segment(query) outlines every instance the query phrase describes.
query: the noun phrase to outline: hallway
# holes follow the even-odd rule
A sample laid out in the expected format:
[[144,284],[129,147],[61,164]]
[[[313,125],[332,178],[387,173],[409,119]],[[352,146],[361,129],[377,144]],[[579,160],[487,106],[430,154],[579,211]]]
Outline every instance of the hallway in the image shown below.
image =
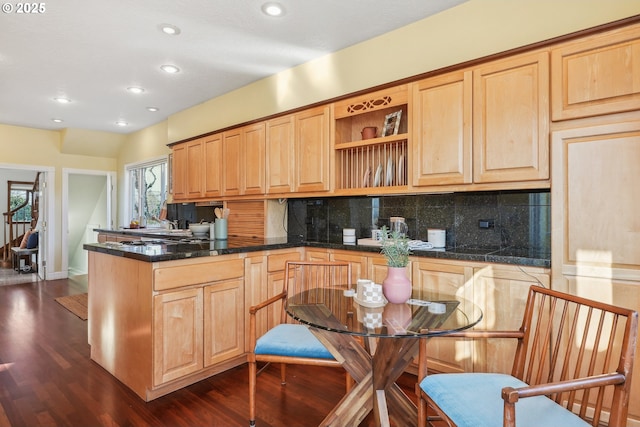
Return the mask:
[[27,274],[16,271],[11,268],[0,268],[0,286],[10,285],[23,283],[36,282],[38,281],[38,277],[37,273],[29,273]]

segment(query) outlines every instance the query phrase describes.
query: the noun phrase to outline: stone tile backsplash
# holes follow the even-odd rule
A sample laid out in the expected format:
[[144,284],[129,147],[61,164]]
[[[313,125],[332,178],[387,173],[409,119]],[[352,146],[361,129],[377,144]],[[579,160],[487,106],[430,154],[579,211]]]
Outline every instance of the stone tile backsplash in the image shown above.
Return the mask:
[[[374,197],[345,197],[302,199],[289,199],[288,204],[288,233],[291,238],[317,242],[342,243],[342,228],[355,228],[357,238],[370,237],[372,229],[388,225],[390,216],[403,216],[409,226],[409,238],[427,241],[427,228],[444,228],[447,232],[446,243],[448,248],[527,248],[550,254],[550,192],[546,190],[536,191],[506,191]],[[479,220],[494,220],[494,228],[484,229],[479,227]]]

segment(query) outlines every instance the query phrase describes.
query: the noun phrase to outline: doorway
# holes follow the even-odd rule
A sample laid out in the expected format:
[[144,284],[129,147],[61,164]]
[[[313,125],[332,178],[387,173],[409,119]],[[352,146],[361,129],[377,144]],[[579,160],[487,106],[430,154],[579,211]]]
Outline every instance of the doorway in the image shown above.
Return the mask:
[[88,256],[83,244],[97,242],[97,234],[94,229],[107,229],[113,227],[113,197],[115,189],[115,173],[102,171],[69,169],[63,169],[62,208],[62,249],[62,271],[67,272],[67,277],[86,275],[88,271]]
[[[37,174],[40,173],[38,194],[33,196],[38,198],[39,202],[39,220],[36,226],[39,231],[37,265],[37,274],[31,274],[32,280],[24,279],[30,281],[39,279],[46,280],[50,278],[47,270],[49,266],[55,263],[55,254],[52,247],[53,238],[52,237],[55,231],[52,200],[54,196],[54,187],[53,182],[55,169],[52,167],[46,167],[34,165],[4,164],[0,164],[0,182],[6,191],[7,185],[7,181],[11,180],[24,181],[34,181]],[[6,232],[6,228],[3,224],[2,236]],[[6,200],[6,193],[2,200]],[[15,280],[11,276],[9,280]]]

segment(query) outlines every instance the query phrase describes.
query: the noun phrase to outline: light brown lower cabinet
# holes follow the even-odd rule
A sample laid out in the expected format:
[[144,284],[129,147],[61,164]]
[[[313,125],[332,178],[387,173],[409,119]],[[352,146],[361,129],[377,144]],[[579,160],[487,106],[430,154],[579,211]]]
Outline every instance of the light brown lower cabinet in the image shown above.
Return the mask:
[[88,338],[91,349],[91,358],[126,385],[145,401],[149,401],[245,362],[244,329],[244,261],[241,255],[229,255],[153,263],[89,251],[89,313]]
[[172,380],[197,372],[203,368],[203,316],[203,288],[194,288],[161,294],[153,297],[153,333],[154,337],[153,376],[153,385],[157,386]]
[[181,265],[157,268],[154,272],[154,289],[163,289],[178,281],[170,279],[176,276],[185,277],[194,270],[204,273],[193,279],[192,283],[180,283],[178,288],[156,293],[153,298],[153,372],[153,385],[157,387],[169,382],[203,370],[208,367],[244,355],[244,261],[238,258],[227,260],[215,260],[208,263],[196,265]]
[[[429,292],[430,296],[434,292],[446,295],[454,295],[479,306],[483,313],[483,318],[476,328],[493,330],[518,329],[520,325],[528,289],[532,285],[550,286],[550,270],[544,268],[477,262],[410,257],[410,262],[407,268],[407,276],[411,278],[414,291],[414,297],[421,298],[421,291]],[[502,340],[468,340],[453,338],[439,337],[429,339],[428,346],[429,355],[428,364],[429,369],[440,372],[468,372],[477,371],[510,373],[515,343]],[[381,284],[387,274],[386,258],[376,253],[313,248],[306,250],[306,260],[338,260],[350,262],[352,266],[352,278],[366,278]],[[415,363],[410,369],[417,371]]]
[[[151,263],[89,251],[89,342],[91,346],[91,357],[145,400],[149,401],[245,362],[248,345],[246,331],[249,307],[281,291],[285,277],[284,267],[287,260],[311,259],[340,260],[351,263],[353,288],[358,278],[369,278],[381,284],[387,270],[385,258],[378,253],[325,249],[290,248],[279,250]],[[419,295],[421,289],[438,290],[445,294],[454,294],[480,305],[485,316],[480,326],[495,329],[518,326],[528,285],[539,282],[548,287],[549,274],[547,269],[495,264],[429,259],[413,257],[406,271]],[[457,371],[488,370],[504,372],[512,357],[511,347],[491,342],[483,343],[435,337],[429,341],[429,369],[441,371]],[[264,331],[281,321],[279,311],[276,307],[258,320],[258,331]]]

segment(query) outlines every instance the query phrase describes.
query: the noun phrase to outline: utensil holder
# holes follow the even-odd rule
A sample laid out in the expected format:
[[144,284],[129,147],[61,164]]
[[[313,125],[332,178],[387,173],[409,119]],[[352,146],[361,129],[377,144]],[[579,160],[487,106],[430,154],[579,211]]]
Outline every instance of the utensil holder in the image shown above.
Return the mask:
[[228,233],[227,228],[227,219],[219,218],[215,220],[214,232],[215,230],[215,239],[219,240],[223,240],[227,239],[228,235],[226,234]]

